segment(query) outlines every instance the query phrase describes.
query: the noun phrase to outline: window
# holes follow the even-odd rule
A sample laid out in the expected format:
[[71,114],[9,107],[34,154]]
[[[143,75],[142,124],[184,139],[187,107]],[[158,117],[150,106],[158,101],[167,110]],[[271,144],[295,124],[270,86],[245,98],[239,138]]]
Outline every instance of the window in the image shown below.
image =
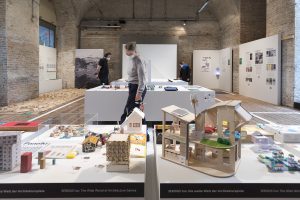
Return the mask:
[[53,25],[45,21],[40,19],[39,34],[39,44],[42,45],[49,47],[55,48],[55,37],[56,27]]
[[140,123],[133,123],[133,127],[140,127]]

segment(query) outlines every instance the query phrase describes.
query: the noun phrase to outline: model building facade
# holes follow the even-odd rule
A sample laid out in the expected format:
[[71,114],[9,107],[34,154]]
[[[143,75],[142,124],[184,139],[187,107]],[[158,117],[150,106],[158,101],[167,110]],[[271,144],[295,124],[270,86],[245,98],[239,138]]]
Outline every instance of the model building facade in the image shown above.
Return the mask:
[[[221,177],[228,177],[234,175],[237,169],[241,156],[241,148],[240,135],[242,126],[251,119],[251,115],[240,106],[241,101],[228,101],[224,102],[218,103],[195,117],[195,114],[187,111],[179,112],[181,108],[174,106],[170,106],[162,109],[164,114],[163,129],[162,154],[162,158],[185,166],[212,176]],[[168,131],[165,129],[166,123],[166,114],[173,116],[173,123]],[[216,131],[209,134],[205,132],[205,127],[210,127]]]
[[106,144],[106,152],[107,160],[109,163],[107,165],[107,170],[108,172],[129,171],[130,151],[130,146],[129,135],[127,134],[112,134],[108,140]]
[[20,164],[21,148],[21,133],[19,132],[0,132],[0,171],[10,171]]
[[134,108],[134,110],[132,112],[121,125],[121,129],[125,129],[122,131],[125,133],[141,133],[142,131],[142,120],[144,119],[145,115],[140,109],[136,108]]
[[99,142],[99,138],[95,136],[88,136],[84,141],[82,144],[82,150],[84,153],[88,153],[93,152],[96,150],[98,142]]

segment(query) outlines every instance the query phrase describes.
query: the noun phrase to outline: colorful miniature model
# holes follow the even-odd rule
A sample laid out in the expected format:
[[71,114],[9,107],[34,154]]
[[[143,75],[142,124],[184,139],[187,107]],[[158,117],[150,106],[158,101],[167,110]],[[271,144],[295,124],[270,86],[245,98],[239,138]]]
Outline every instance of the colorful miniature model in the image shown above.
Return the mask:
[[31,171],[32,169],[32,152],[25,152],[27,153],[23,153],[21,156],[21,165],[20,172],[23,173],[27,173]]
[[142,131],[142,120],[144,119],[145,115],[140,109],[136,108],[135,107],[131,114],[127,117],[125,121],[122,123],[121,128],[122,129],[124,133],[141,133]]
[[21,132],[0,132],[0,171],[10,171],[20,164],[21,146]]
[[[195,117],[195,114],[174,106],[170,106],[162,109],[164,114],[163,129],[162,154],[162,158],[215,177],[228,177],[234,175],[238,167],[241,156],[241,146],[239,134],[242,126],[251,120],[252,116],[240,106],[241,101],[227,101],[218,103]],[[173,116],[173,127],[166,131],[166,114]],[[205,132],[205,127],[217,127],[215,134],[210,132],[207,135]],[[191,132],[190,125],[195,123],[195,128]],[[179,142],[179,145],[175,145]]]
[[107,161],[109,162],[106,167],[108,167],[105,169],[109,172],[112,172],[129,171],[130,151],[130,144],[129,135],[127,134],[112,134],[108,140],[106,144],[106,151]]
[[50,134],[50,137],[54,137],[56,138],[58,137],[63,139],[65,138],[76,137],[80,137],[86,135],[87,132],[84,126],[85,125],[73,125],[69,126],[57,126],[54,131]]
[[92,136],[88,136],[84,141],[82,144],[82,150],[84,153],[88,153],[93,152],[95,151],[98,145],[99,139],[98,137],[91,135]]
[[288,157],[285,157],[283,152],[281,151],[273,151],[271,156],[260,155],[258,156],[258,160],[267,166],[271,172],[293,171],[300,171],[300,163],[296,161],[293,154],[289,154]]

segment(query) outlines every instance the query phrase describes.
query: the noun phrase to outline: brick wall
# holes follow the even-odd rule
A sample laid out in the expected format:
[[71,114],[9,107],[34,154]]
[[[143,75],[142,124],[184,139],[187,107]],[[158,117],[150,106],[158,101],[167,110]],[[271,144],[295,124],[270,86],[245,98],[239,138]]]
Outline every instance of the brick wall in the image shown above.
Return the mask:
[[6,33],[6,18],[5,20],[6,12],[6,0],[0,0],[0,106],[6,105],[7,103],[7,56],[6,52],[7,52]]
[[18,102],[37,97],[39,93],[39,47],[38,49],[39,41],[38,42],[39,35],[39,22],[38,18],[39,14],[39,1],[34,2],[34,13],[35,19],[32,20],[32,0],[7,0],[6,14],[7,54],[7,61],[8,79],[7,83],[8,93],[7,95],[8,99],[8,103]]
[[240,23],[241,29],[240,44],[245,43],[259,39],[266,37],[266,0],[241,0],[240,7]]
[[300,74],[300,0],[295,0],[296,4],[295,15],[295,53],[294,52],[295,58],[295,80],[294,98],[294,102],[300,103],[300,78],[299,80]]
[[66,0],[62,1],[58,0],[53,2],[56,9],[57,25],[57,49],[58,55],[57,60],[58,74],[58,78],[63,80],[63,88],[74,88],[75,84],[75,51],[77,47],[77,43],[78,31],[75,11],[71,0]]
[[295,76],[294,78],[295,70],[294,58],[295,52],[295,41],[294,37],[295,31],[295,0],[267,0],[267,27],[266,31],[268,36],[276,35],[277,34],[281,34],[283,39],[282,42],[282,104],[288,106],[293,106],[294,102],[294,96]]
[[188,22],[186,27],[182,27],[182,22],[172,22],[158,21],[148,22],[144,21],[140,22],[136,21],[130,21],[119,30],[100,30],[96,31],[90,30],[84,30],[81,34],[81,43],[80,47],[84,49],[95,49],[99,48],[103,49],[107,52],[113,52],[113,57],[110,63],[110,80],[115,80],[122,77],[122,44],[123,44],[129,41],[136,41],[141,44],[178,44],[178,63],[183,60],[192,66],[192,58],[193,50],[200,49],[219,49],[219,27],[217,21],[201,22]]

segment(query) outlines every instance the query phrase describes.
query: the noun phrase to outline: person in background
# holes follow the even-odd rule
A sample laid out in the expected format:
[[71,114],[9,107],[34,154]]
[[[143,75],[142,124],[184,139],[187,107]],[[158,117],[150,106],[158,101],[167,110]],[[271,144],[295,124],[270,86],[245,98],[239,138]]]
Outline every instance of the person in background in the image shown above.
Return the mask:
[[109,77],[109,72],[108,61],[110,61],[111,57],[112,54],[109,52],[105,54],[104,57],[99,60],[97,69],[97,73],[98,77],[100,80],[100,85],[109,85],[109,80],[108,75]]
[[180,79],[184,81],[189,82],[190,80],[190,68],[188,64],[183,61],[181,62],[180,63]]
[[[143,110],[143,101],[146,94],[146,67],[144,63],[141,58],[137,55],[136,48],[136,43],[134,42],[130,42],[125,45],[126,55],[130,57],[130,63],[128,69],[128,79],[129,93],[124,112],[121,117],[120,123],[123,123],[128,115],[130,115],[134,108],[137,107]],[[145,124],[145,119],[144,122]]]

